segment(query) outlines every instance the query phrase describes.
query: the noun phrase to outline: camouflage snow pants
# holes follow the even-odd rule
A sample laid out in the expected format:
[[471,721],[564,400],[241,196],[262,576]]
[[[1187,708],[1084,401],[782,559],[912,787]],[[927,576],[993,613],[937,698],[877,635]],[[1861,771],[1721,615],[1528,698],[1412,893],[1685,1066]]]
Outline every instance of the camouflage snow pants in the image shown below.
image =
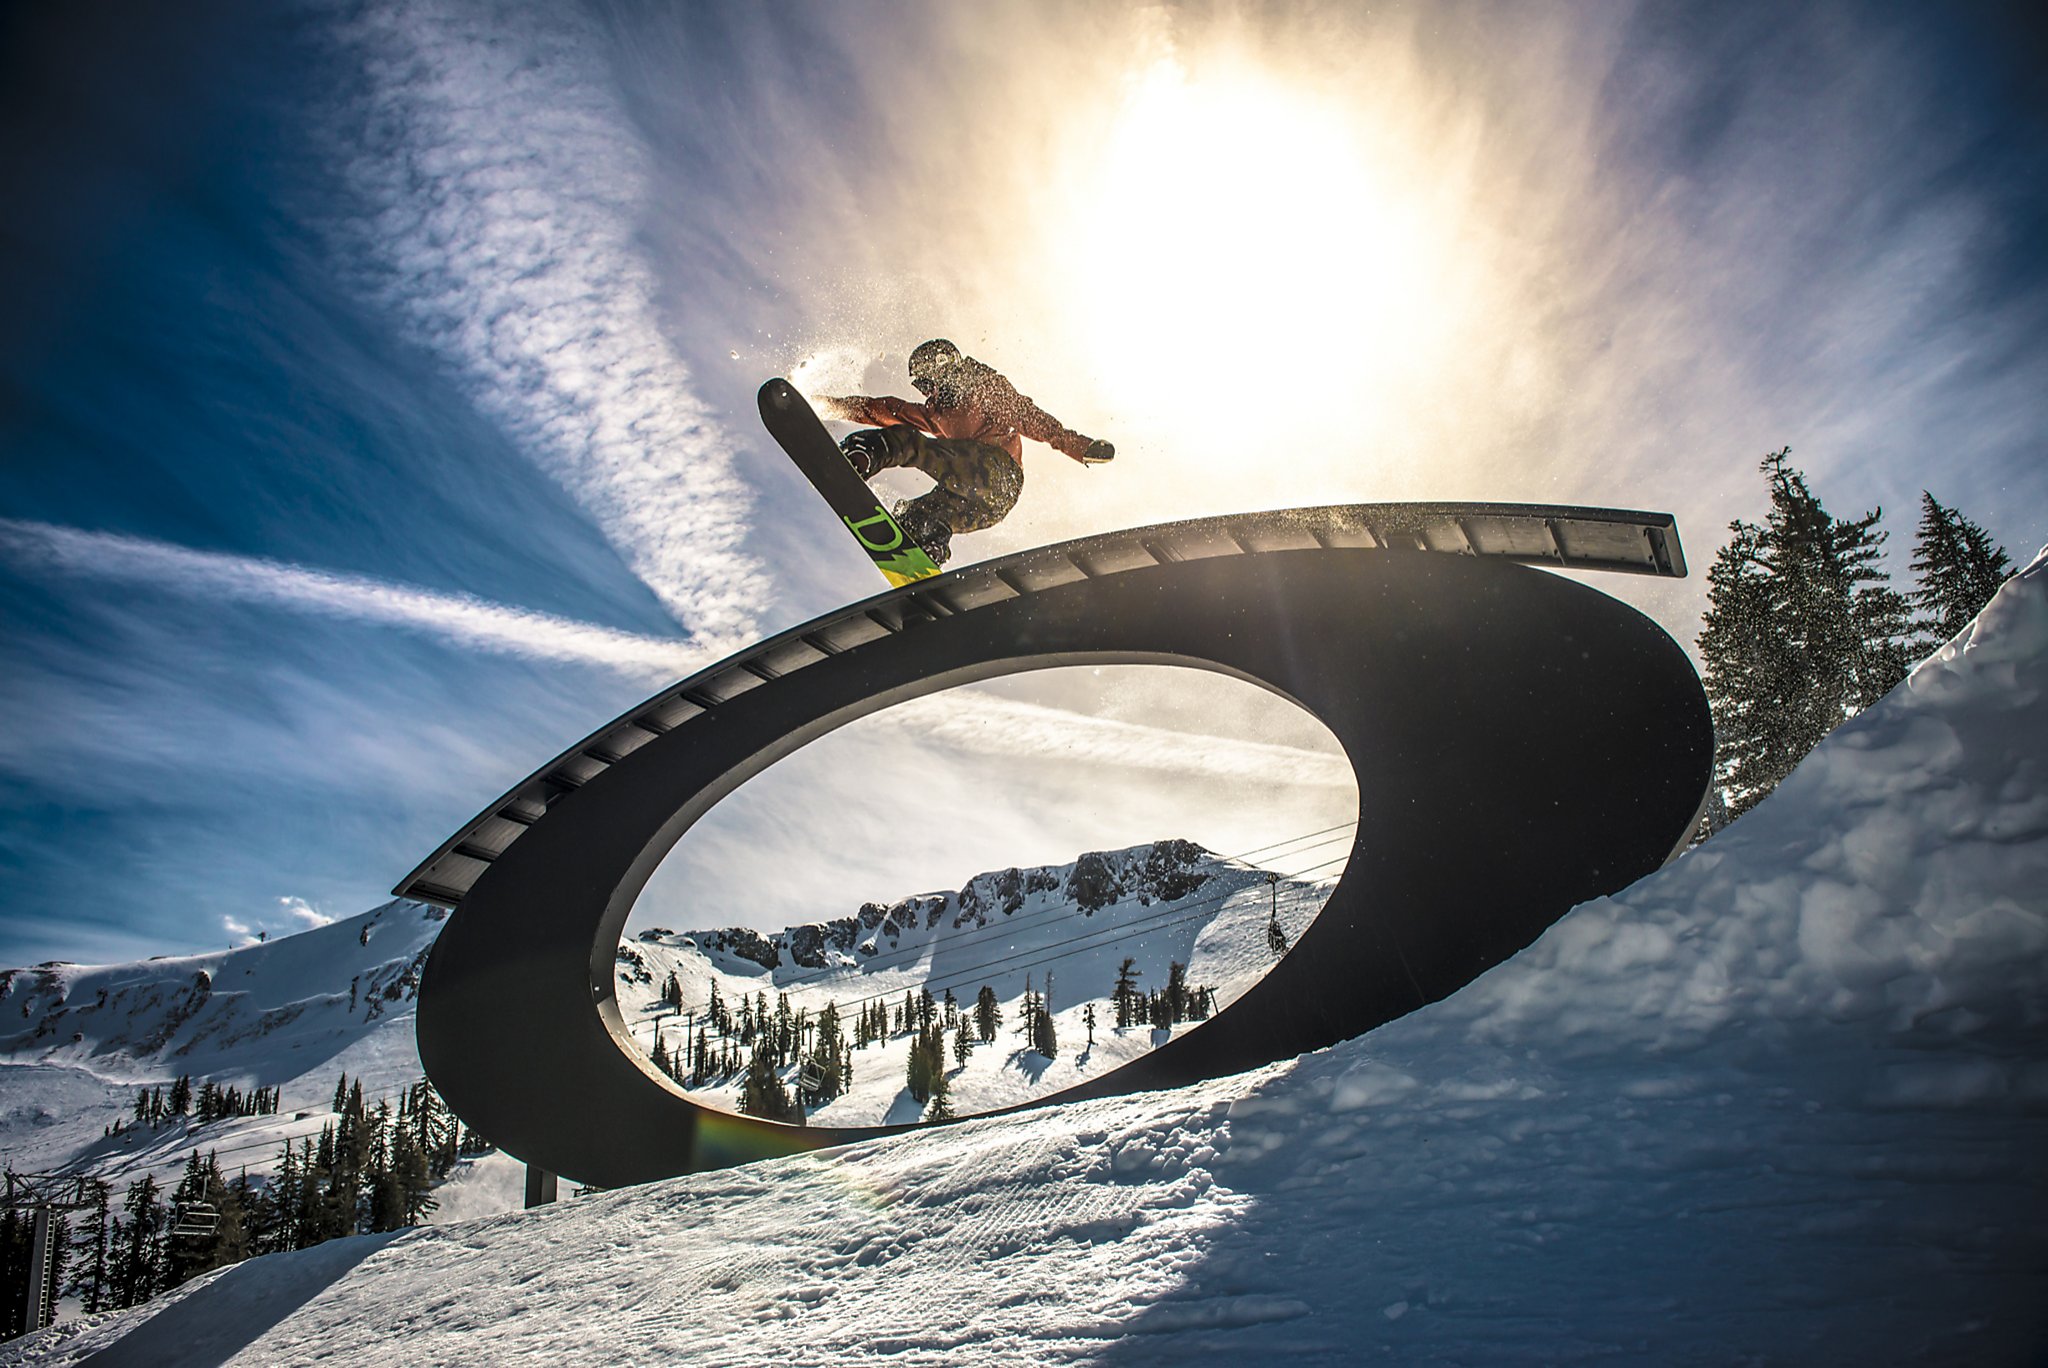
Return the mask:
[[907,425],[892,425],[878,429],[888,452],[875,469],[910,468],[930,476],[936,484],[928,493],[898,503],[893,512],[905,535],[925,549],[935,563],[943,565],[950,556],[950,540],[954,534],[983,530],[997,524],[1012,511],[1022,491],[1022,466],[1001,448],[973,440],[929,436]]

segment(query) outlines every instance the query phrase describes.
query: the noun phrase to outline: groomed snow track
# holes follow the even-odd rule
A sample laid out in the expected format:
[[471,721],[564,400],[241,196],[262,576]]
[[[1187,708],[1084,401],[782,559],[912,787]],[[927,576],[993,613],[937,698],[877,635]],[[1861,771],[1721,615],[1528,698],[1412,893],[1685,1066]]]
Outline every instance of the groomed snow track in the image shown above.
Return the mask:
[[1352,757],[1360,790],[1359,832],[1343,875],[1320,914],[1273,971],[1210,1022],[1137,1061],[1039,1103],[1181,1084],[1274,1061],[1352,1037],[1452,992],[1527,944],[1574,904],[1618,890],[1659,866],[1691,831],[1707,787],[1713,743],[1704,693],[1685,653],[1647,617],[1596,590],[1529,565],[1681,577],[1684,557],[1669,515],[1572,507],[1483,504],[1332,505],[1187,521],[1097,536],[984,562],[876,596],[751,647],[659,694],[559,757],[484,811],[397,886],[397,894],[457,908],[430,956],[417,1007],[420,1053],[438,1088],[468,1123],[526,1162],[594,1185],[616,1186],[891,1133],[898,1128],[797,1128],[701,1108],[639,1055],[613,1000],[614,956],[627,915],[655,867],[691,824],[750,777],[838,726],[912,698],[1026,669],[1119,663],[1177,664],[1217,670],[1272,689],[1321,719]]

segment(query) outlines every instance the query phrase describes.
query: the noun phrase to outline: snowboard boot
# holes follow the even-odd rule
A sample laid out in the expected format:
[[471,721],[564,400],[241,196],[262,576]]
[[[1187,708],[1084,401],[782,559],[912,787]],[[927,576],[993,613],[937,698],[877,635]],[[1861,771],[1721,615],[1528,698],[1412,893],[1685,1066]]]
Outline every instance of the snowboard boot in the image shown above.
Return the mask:
[[950,556],[950,544],[954,530],[926,508],[919,507],[919,500],[907,500],[896,503],[893,513],[898,525],[907,537],[925,551],[935,565],[943,567]]

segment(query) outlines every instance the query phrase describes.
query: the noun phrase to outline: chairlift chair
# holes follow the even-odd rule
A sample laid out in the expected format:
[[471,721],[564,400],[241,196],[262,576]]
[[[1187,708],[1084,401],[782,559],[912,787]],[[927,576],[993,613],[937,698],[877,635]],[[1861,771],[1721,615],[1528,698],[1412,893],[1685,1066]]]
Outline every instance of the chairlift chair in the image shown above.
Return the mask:
[[204,1202],[194,1202],[180,1205],[174,1209],[172,1226],[169,1233],[172,1238],[202,1238],[214,1234],[218,1228],[221,1214],[213,1204]]

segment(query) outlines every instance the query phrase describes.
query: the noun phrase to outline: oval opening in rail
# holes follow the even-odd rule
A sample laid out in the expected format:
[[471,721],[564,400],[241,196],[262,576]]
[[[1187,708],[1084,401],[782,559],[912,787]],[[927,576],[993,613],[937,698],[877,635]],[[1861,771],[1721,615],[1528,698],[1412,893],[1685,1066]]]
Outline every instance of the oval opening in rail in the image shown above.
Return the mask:
[[638,898],[617,955],[617,1009],[636,1045],[696,1103],[721,1109],[832,1127],[896,1124],[1000,1110],[1087,1083],[1213,1018],[1265,974],[1321,909],[1350,852],[1359,805],[1353,768],[1335,739],[1313,716],[1259,686],[1208,671],[1176,666],[1116,665],[1040,670],[934,694],[858,720],[791,755],[728,797],[686,833]]

